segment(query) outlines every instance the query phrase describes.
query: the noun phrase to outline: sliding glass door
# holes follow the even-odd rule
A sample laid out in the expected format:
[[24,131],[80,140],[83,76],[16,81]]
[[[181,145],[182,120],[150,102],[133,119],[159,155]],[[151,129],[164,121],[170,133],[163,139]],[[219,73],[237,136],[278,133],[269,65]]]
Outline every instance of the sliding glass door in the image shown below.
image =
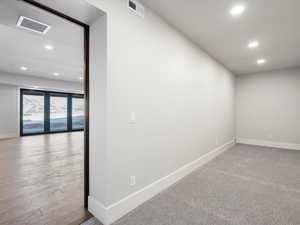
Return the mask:
[[54,96],[50,95],[50,131],[52,132],[67,131],[68,129],[68,98],[65,96]]
[[83,95],[68,93],[63,93],[33,90],[21,89],[21,105],[20,109],[21,113],[21,136],[28,135],[52,133],[65,132],[78,131],[84,129],[84,100]]
[[80,130],[84,128],[84,100],[82,97],[78,96],[72,98],[72,129],[75,130]]
[[43,133],[45,130],[45,119],[44,115],[45,111],[44,112],[45,107],[44,100],[44,93],[38,92],[24,92],[22,100],[23,100],[22,115],[21,115],[23,119],[22,120],[23,134],[28,134]]

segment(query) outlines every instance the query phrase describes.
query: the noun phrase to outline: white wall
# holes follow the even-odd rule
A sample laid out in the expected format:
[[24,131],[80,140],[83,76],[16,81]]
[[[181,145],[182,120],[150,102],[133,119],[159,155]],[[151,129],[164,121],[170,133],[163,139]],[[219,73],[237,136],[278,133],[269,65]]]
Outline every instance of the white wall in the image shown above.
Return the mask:
[[[152,195],[143,194],[146,189],[160,190],[156,182],[210,152],[223,144],[231,142],[235,135],[235,77],[221,65],[207,55],[182,35],[171,27],[148,8],[144,19],[136,16],[128,10],[124,0],[112,0],[108,1],[88,0],[107,12],[107,34],[108,42],[107,47],[106,102],[106,125],[97,120],[90,122],[94,123],[93,132],[101,131],[105,125],[106,134],[104,150],[91,143],[91,155],[96,157],[91,168],[91,180],[106,180],[106,198],[100,198],[104,194],[96,193],[104,190],[92,186],[93,190],[90,197],[90,210],[105,223],[109,223],[126,212],[128,208],[133,208],[137,202],[141,202]],[[92,89],[103,88],[102,79],[92,78],[94,82]],[[96,104],[101,104],[103,98],[99,96],[91,96]],[[105,152],[105,168],[100,165],[103,161],[102,155],[94,153],[98,151]],[[136,186],[130,186],[130,176],[136,176]],[[137,121],[131,121],[132,112],[135,116]],[[91,90],[91,95],[96,95],[95,90]],[[91,111],[91,118],[95,116]],[[104,169],[101,174],[99,168]]]
[[108,162],[106,148],[106,136],[107,106],[106,108],[107,100],[107,92],[106,88],[107,80],[106,76],[107,74],[107,37],[106,39],[107,32],[106,27],[107,23],[105,14],[99,18],[90,25],[90,102],[90,123],[89,127],[90,131],[90,149],[94,149],[90,153],[90,195],[93,196],[103,203],[107,203],[107,178],[106,174],[107,170],[106,168]]
[[0,84],[0,139],[7,138],[15,137],[19,135],[19,121],[18,106],[19,100],[18,89],[16,86]]
[[239,76],[236,81],[237,87],[237,98],[236,102],[237,116],[237,136],[239,142],[244,143],[263,145],[277,147],[283,147],[296,149],[300,149],[300,69],[291,69],[287,70],[283,70],[243,76]]
[[34,88],[32,87],[37,86],[41,89],[43,89],[57,91],[62,91],[76,93],[81,93],[83,89],[82,84],[81,82],[71,82],[59,80],[51,79],[47,79],[39,77],[25,75],[13,74],[0,71],[0,83],[5,84],[14,85],[19,87],[28,88]]

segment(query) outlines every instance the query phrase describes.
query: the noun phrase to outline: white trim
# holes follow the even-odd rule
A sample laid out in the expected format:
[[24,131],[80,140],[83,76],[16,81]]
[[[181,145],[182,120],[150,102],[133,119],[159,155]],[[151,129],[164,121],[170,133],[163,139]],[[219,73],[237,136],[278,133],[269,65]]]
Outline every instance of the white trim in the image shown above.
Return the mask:
[[293,150],[300,150],[300,144],[292,143],[276,142],[264,140],[253,139],[241,138],[237,138],[237,143],[244,144],[260,146],[267,147],[277,148]]
[[15,138],[19,136],[18,134],[14,133],[0,133],[0,141],[2,139]]
[[88,208],[89,212],[90,212],[99,220],[104,224],[102,225],[107,225],[106,220],[107,222],[107,211],[108,211],[106,207],[101,203],[94,198],[90,196],[88,198]]
[[210,161],[225,151],[231,148],[235,145],[235,138],[229,142],[225,144],[202,156],[194,161],[189,163],[168,175],[158,180],[142,189],[138,191],[107,207],[106,207],[91,196],[89,198],[89,209],[92,214],[97,218],[105,225],[109,225],[128,213],[140,205],[153,197],[172,185],[192,172]]
[[17,101],[16,99],[17,105],[16,107],[17,111],[17,116],[16,114],[17,119],[16,123],[17,131],[17,137],[21,136],[20,135],[20,118],[21,120],[20,115],[20,109],[21,111],[20,107],[21,109],[20,104],[21,104],[20,97],[20,91],[21,93],[20,89],[22,88],[18,87],[16,88],[17,92],[17,97],[16,95]]

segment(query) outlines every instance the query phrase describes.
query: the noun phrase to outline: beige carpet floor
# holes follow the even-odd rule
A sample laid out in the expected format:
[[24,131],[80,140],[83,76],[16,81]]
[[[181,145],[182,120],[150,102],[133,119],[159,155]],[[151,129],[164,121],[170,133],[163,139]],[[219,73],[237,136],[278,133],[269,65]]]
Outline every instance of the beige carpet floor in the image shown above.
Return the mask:
[[[230,150],[227,151],[206,165],[185,178],[165,191],[139,207],[129,214],[117,221],[114,225],[300,225],[300,151],[294,151],[278,149],[258,147],[245,145],[237,145]],[[87,225],[99,225],[100,223],[95,220]]]

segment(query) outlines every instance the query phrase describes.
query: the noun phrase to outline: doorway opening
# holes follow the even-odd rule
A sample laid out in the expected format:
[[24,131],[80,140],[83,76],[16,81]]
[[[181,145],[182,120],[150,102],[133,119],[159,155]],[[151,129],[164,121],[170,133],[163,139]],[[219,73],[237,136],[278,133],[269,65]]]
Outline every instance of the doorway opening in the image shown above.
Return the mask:
[[[0,62],[0,99],[2,115],[0,119],[0,159],[1,171],[0,194],[3,204],[0,224],[52,224],[78,224],[92,216],[87,212],[89,189],[89,27],[88,23],[98,17],[98,9],[94,8],[79,1],[64,1],[56,0],[49,2],[50,6],[44,5],[45,1],[41,0],[34,1],[28,0],[13,1],[9,0],[3,0],[0,4],[0,37],[1,41]],[[74,12],[71,16],[64,10],[58,10],[69,8]],[[75,14],[80,16],[75,19]]]
[[[84,137],[84,206],[87,210],[88,206],[89,186],[89,82],[90,62],[89,58],[90,50],[90,36],[89,25],[58,10],[54,8],[48,6],[38,1],[30,0],[20,0],[30,5],[60,18],[80,27],[83,29],[83,50],[84,54],[83,55],[84,65],[82,70],[84,76],[80,75],[79,79],[84,81],[83,87],[85,108]],[[93,12],[91,17],[95,17],[94,12]],[[81,5],[83,4],[78,3]]]

